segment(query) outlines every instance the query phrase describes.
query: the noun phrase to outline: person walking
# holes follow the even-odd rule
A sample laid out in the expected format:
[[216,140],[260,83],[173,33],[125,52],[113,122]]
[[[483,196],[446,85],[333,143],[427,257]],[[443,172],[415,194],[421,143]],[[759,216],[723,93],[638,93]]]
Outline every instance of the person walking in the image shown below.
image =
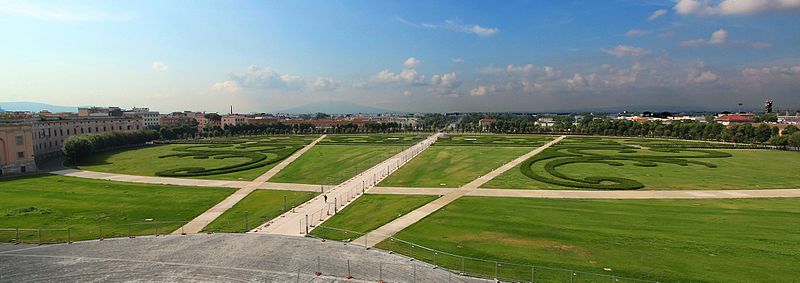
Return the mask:
[[327,198],[328,198],[326,194],[323,195],[324,203],[327,203]]

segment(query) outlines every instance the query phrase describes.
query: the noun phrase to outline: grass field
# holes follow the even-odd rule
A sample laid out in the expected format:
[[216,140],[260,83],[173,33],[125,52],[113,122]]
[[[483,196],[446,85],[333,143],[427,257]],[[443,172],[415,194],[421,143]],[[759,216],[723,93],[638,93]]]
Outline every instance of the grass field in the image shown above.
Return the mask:
[[[376,195],[368,194],[362,196],[344,209],[322,224],[323,227],[327,227],[363,233],[367,233],[431,201],[435,200],[438,196],[400,195]],[[363,234],[350,233],[333,229],[317,228],[311,232],[312,235],[328,239],[339,240],[354,240]]]
[[[126,149],[95,154],[80,163],[79,169],[93,171],[148,176],[154,176],[160,171],[189,166],[198,166],[206,168],[216,168],[236,165],[250,160],[249,158],[239,157],[220,159],[213,158],[201,159],[196,159],[192,156],[180,157],[159,158],[159,157],[177,153],[176,149],[193,145],[182,145],[170,144],[130,149]],[[276,165],[277,162],[261,167],[228,173],[203,176],[189,176],[184,178],[228,180],[252,180]]]
[[[252,229],[278,216],[284,212],[284,196],[286,201],[286,209],[290,209],[309,200],[318,194],[317,193],[309,192],[286,191],[274,190],[255,190],[203,229],[203,231],[210,232],[230,232],[237,233],[246,232],[245,227]],[[245,226],[245,220],[247,220],[247,226]],[[247,217],[244,216],[247,211]]]
[[[84,179],[51,175],[37,175],[10,179],[0,180],[0,228],[70,228],[70,236],[72,240],[92,239],[99,238],[101,228],[104,237],[114,237],[127,236],[129,231],[134,235],[162,233],[170,233],[231,194],[235,189],[223,188],[203,188],[160,185],[136,184]],[[44,242],[66,242],[68,236],[66,231],[52,231],[46,230],[42,233]],[[36,231],[22,232],[21,238],[27,242],[38,242]],[[0,232],[0,242],[7,242],[16,237],[12,231]]]
[[[464,197],[456,201],[397,234],[397,238],[432,248],[464,256],[578,270],[670,282],[791,282],[798,279],[800,251],[800,199],[666,200],[574,200]],[[418,248],[414,251],[396,241],[387,240],[379,244],[380,248],[396,251],[431,261],[431,254],[425,254]],[[506,264],[499,268],[501,277],[522,280],[530,280],[531,268],[519,268]],[[552,279],[546,282],[569,282],[568,273],[538,269],[537,280]],[[474,261],[467,261],[467,272],[481,271],[489,276],[494,274],[494,264],[479,264]],[[438,264],[461,270],[460,261],[440,254]],[[601,278],[578,280],[574,282],[596,282]],[[603,271],[609,267],[613,272]],[[578,279],[587,277],[579,274]]]
[[497,146],[510,147],[514,146],[529,147],[538,147],[553,139],[553,136],[524,134],[516,135],[496,135],[494,134],[478,135],[449,134],[443,137],[440,137],[434,145],[437,146],[473,146],[477,145],[484,146]]
[[396,134],[356,134],[352,135],[346,134],[335,134],[329,135],[318,144],[333,145],[409,145],[414,144],[428,137],[430,135],[425,133],[417,134],[398,133]]
[[521,147],[491,147],[469,146],[435,146],[427,149],[418,156],[382,181],[378,186],[415,187],[459,187],[524,154],[528,152],[533,148]]
[[[632,148],[619,144],[614,140],[606,139],[591,141],[587,138],[568,138],[564,144],[559,143],[534,157],[530,165],[531,172],[546,179],[555,180],[551,182],[531,178],[523,172],[525,162],[519,167],[508,171],[484,185],[487,188],[532,189],[592,189],[591,182],[595,177],[607,180],[622,179],[640,183],[644,189],[665,190],[696,189],[753,189],[800,188],[800,173],[795,170],[785,170],[785,164],[794,164],[800,162],[800,153],[796,152],[765,150],[736,150],[684,149],[672,151],[662,149]],[[609,181],[603,181],[598,184],[614,184]],[[555,167],[547,168],[555,163]]]
[[360,146],[342,145],[316,145],[274,176],[270,181],[277,182],[315,184],[338,184],[396,154],[403,150],[405,146],[382,146],[364,145]]

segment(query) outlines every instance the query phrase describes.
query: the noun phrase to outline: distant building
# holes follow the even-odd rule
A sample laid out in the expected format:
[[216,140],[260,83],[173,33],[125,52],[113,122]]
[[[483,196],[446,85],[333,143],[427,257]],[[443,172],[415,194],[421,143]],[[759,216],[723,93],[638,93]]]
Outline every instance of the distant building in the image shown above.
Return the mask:
[[777,117],[777,121],[779,124],[800,125],[800,114],[795,114],[797,115],[780,115]]
[[256,117],[252,118],[247,118],[245,119],[245,123],[249,124],[260,125],[270,125],[277,124],[279,120],[277,117]]
[[221,122],[221,127],[242,125],[246,123],[247,117],[238,115],[227,115],[222,117]]
[[118,107],[90,107],[86,108],[78,108],[78,116],[83,117],[106,117],[110,116],[115,117],[123,116],[123,111]]
[[727,126],[734,124],[745,123],[751,123],[755,122],[753,117],[736,114],[730,114],[728,115],[724,115],[719,117],[715,119],[717,122]]
[[554,118],[550,117],[541,117],[540,119],[539,117],[535,123],[535,125],[537,125],[545,127],[553,127],[555,124]]
[[496,119],[488,118],[482,118],[484,119],[480,119],[478,123],[479,128],[483,129],[487,129],[491,127],[491,125],[495,123],[496,121]]
[[149,108],[134,108],[123,112],[123,116],[129,117],[133,117],[140,116],[142,119],[144,127],[156,126],[161,126],[160,117],[160,113],[156,111],[150,111]]
[[221,121],[219,120],[212,120],[207,118],[203,116],[199,116],[194,119],[197,121],[197,126],[199,131],[203,131],[206,127],[221,127]]

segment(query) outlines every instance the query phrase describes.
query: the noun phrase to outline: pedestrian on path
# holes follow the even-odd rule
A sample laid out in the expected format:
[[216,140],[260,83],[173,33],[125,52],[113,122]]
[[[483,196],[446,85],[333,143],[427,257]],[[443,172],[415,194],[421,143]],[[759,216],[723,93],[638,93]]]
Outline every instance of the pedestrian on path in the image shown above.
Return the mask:
[[324,203],[327,203],[327,195],[325,194],[323,195]]

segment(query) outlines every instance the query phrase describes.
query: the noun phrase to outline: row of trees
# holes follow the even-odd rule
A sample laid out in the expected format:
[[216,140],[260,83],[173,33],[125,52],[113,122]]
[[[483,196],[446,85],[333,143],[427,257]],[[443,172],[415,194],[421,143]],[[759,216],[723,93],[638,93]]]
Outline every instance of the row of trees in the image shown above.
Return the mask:
[[144,143],[161,138],[159,132],[152,130],[143,130],[141,131],[117,132],[111,132],[92,134],[88,134],[72,136],[66,139],[62,147],[63,152],[69,161],[76,162],[94,153],[117,147]]

